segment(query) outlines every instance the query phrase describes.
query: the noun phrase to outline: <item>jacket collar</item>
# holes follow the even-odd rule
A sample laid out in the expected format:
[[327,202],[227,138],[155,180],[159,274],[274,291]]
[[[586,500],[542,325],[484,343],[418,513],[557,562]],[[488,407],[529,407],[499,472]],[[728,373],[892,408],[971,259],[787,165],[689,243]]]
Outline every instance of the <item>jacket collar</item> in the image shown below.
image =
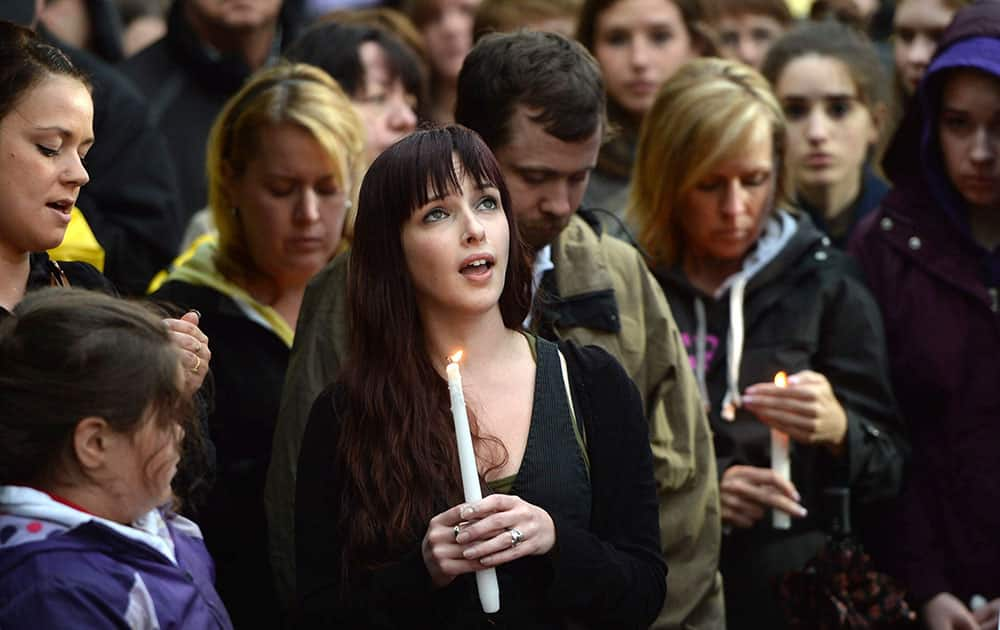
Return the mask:
[[290,349],[294,339],[294,331],[273,308],[256,300],[244,289],[231,281],[218,270],[215,260],[218,253],[217,240],[209,239],[195,246],[189,256],[167,276],[166,281],[179,281],[195,286],[207,287],[228,298],[238,306],[244,316],[253,320],[276,335]]
[[56,500],[44,492],[32,488],[20,486],[0,486],[0,523],[4,540],[0,541],[0,548],[11,548],[24,544],[40,541],[93,522],[101,525],[124,537],[156,551],[176,564],[174,543],[164,518],[159,510],[154,509],[139,518],[130,527],[82,511],[65,503]]
[[865,163],[861,177],[861,187],[856,198],[844,212],[851,217],[846,232],[838,237],[830,234],[830,231],[822,211],[814,207],[801,197],[797,198],[797,205],[807,212],[817,228],[828,234],[837,246],[842,247],[846,246],[855,228],[863,218],[875,211],[889,190],[888,186],[872,169],[869,163]]
[[988,301],[987,287],[1000,285],[1000,252],[988,252],[957,229],[950,217],[939,210],[926,187],[915,182],[913,187],[897,188],[890,192],[883,204],[882,216],[872,230],[899,255],[945,283]]
[[606,249],[601,244],[602,238],[612,238],[602,235],[599,220],[588,212],[581,210],[576,213],[552,245],[552,260],[555,268],[546,274],[536,298],[535,311],[538,316],[538,326],[544,337],[546,328],[557,325],[562,328],[581,327],[618,334],[621,329],[618,305],[609,271]]

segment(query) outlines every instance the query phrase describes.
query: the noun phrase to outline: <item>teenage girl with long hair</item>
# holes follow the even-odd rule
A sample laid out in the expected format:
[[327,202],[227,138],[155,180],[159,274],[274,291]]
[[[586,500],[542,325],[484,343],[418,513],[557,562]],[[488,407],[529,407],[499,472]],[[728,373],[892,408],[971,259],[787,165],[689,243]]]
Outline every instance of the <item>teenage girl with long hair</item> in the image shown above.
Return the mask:
[[[640,395],[616,361],[599,348],[550,343],[520,330],[527,311],[530,277],[499,165],[480,138],[465,128],[452,126],[415,133],[377,157],[363,181],[349,273],[350,352],[339,381],[317,399],[308,423],[299,460],[296,501],[297,582],[306,625],[352,624],[467,628],[496,623],[518,627],[563,627],[572,622],[646,628],[660,610],[665,593],[665,569],[658,546],[657,499]],[[463,503],[454,429],[444,375],[448,354],[464,349],[461,367],[480,477],[486,499]],[[500,613],[487,619],[476,595],[475,570],[496,567],[500,586]]]

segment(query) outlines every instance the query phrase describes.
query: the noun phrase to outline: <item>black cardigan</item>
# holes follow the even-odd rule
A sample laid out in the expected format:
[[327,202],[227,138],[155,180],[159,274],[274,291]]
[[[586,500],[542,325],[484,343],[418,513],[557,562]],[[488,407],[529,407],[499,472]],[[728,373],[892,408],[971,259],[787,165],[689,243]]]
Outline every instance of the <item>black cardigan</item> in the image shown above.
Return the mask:
[[323,392],[312,408],[299,459],[296,502],[297,580],[301,610],[300,627],[417,627],[470,628],[474,627],[551,628],[568,627],[568,619],[578,627],[647,627],[661,610],[666,592],[666,567],[659,549],[658,504],[646,424],[639,392],[616,360],[600,348],[559,344],[567,360],[576,414],[586,433],[591,468],[592,500],[590,528],[573,527],[551,513],[556,529],[557,546],[546,556],[521,559],[510,564],[526,563],[520,569],[543,573],[548,587],[545,610],[529,609],[511,592],[501,592],[501,612],[488,618],[481,610],[472,574],[460,576],[447,587],[435,590],[421,555],[419,539],[413,541],[412,549],[396,563],[369,574],[361,586],[339,599],[341,542],[333,528],[343,506],[338,487],[344,480],[333,478],[339,414],[343,411],[343,390],[335,385]]

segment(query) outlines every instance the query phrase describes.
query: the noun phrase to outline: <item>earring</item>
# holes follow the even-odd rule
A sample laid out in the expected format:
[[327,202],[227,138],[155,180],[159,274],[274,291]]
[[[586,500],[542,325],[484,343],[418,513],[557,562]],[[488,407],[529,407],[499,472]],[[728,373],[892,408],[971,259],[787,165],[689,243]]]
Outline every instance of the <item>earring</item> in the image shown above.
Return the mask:
[[353,202],[348,199],[344,201],[344,208],[348,210],[350,210],[353,206]]

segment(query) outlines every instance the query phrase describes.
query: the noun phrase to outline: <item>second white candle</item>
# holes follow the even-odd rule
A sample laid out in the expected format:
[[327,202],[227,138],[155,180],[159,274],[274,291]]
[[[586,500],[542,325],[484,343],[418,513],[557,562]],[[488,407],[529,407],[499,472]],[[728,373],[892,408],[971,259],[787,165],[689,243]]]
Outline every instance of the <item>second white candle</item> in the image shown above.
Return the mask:
[[[781,478],[787,481],[791,476],[789,452],[789,439],[787,434],[772,428],[770,434],[771,469]],[[772,524],[775,529],[788,530],[791,526],[791,518],[789,514],[779,509],[772,509]],[[775,385],[782,387],[787,387],[787,378],[785,372],[778,372],[774,380]]]

